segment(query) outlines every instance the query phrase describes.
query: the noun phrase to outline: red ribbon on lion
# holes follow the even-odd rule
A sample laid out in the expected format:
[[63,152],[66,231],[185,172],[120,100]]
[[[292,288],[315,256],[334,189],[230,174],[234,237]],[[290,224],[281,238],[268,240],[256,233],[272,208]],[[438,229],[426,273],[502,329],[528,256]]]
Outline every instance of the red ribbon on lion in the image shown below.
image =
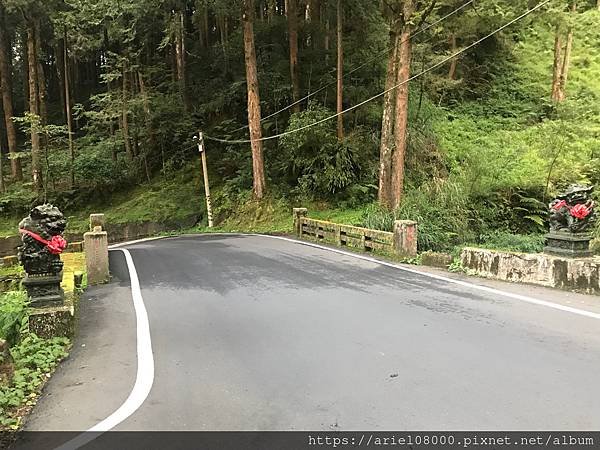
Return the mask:
[[578,204],[572,207],[567,204],[565,200],[561,200],[556,203],[552,208],[557,211],[565,207],[567,208],[572,216],[578,219],[582,220],[590,215],[594,206],[595,206],[593,202],[590,205]]
[[31,237],[37,241],[47,246],[50,253],[57,255],[62,253],[67,246],[67,241],[61,236],[57,235],[52,237],[49,241],[37,234],[28,230],[20,229],[19,231],[23,234],[25,234]]
[[593,207],[593,203],[589,208],[585,205],[581,204],[578,204],[571,208],[570,212],[572,216],[578,219],[582,220],[586,218],[586,217],[590,215]]

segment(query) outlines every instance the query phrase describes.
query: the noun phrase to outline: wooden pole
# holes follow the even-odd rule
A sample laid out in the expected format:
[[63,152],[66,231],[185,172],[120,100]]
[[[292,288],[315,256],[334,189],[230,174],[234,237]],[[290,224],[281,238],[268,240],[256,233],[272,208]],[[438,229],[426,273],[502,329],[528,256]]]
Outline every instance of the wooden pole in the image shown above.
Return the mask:
[[214,226],[213,220],[209,181],[207,168],[207,164],[206,153],[204,144],[203,133],[199,131],[198,142],[198,148],[201,158],[203,174],[205,190],[208,221],[208,227],[211,228]]

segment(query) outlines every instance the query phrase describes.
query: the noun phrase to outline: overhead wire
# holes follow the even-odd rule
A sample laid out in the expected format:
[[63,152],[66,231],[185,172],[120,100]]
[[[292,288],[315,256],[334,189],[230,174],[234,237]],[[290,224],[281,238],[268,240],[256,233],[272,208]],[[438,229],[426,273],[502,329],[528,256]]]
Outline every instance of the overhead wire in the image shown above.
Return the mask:
[[[315,91],[275,112],[266,116],[260,120],[261,123],[288,110],[309,99],[330,87],[337,84],[337,78],[335,81],[325,84]],[[403,44],[406,40],[413,39],[426,31],[439,24],[456,14],[475,2],[475,0],[469,0],[459,7],[437,20],[420,29],[399,43]],[[382,56],[390,52],[390,47],[387,45],[385,49],[377,53],[374,57],[370,58],[365,62],[350,71],[343,74],[341,78],[345,78],[377,60]],[[232,131],[234,133],[249,128],[249,125],[245,125]]]
[[553,0],[545,0],[534,7],[503,25],[487,35],[477,40],[468,46],[443,59],[437,63],[396,85],[364,101],[328,117],[307,125],[278,134],[257,139],[251,139],[229,140],[216,138],[204,135],[206,139],[221,143],[232,144],[245,144],[257,141],[266,141],[275,139],[305,130],[321,124],[359,108],[412,81],[436,69],[444,64],[469,50],[515,23],[523,19],[552,1]]

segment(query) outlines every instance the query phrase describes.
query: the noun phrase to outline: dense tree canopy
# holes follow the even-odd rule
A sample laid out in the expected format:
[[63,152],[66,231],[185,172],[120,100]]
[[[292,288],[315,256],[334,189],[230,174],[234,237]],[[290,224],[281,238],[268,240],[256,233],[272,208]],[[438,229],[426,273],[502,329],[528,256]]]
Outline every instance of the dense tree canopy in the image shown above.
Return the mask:
[[[212,180],[232,197],[252,190],[259,200],[270,193],[292,199],[306,198],[350,205],[367,205],[375,200],[398,215],[428,215],[413,205],[438,201],[447,195],[452,204],[435,207],[470,216],[475,234],[502,226],[525,232],[543,229],[543,204],[554,191],[573,181],[597,182],[600,177],[598,154],[600,75],[600,14],[596,0],[555,1],[427,74],[410,79],[440,60],[458,52],[537,4],[531,1],[465,0],[141,0],[0,0],[0,66],[3,120],[0,127],[2,207],[6,214],[17,213],[35,199],[59,199],[73,206],[147,183],[160,176],[169,178],[195,158],[196,147],[192,137],[202,130],[209,139]],[[348,113],[335,115],[385,90],[389,93]],[[268,137],[316,123],[321,123],[275,140]]]

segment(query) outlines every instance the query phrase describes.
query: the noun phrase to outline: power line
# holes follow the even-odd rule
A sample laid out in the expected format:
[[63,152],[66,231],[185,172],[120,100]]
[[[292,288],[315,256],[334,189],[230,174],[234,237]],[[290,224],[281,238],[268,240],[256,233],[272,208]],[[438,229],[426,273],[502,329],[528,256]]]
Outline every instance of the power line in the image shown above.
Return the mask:
[[[414,38],[451,17],[464,9],[476,0],[470,0],[436,21],[420,29],[401,42],[400,44],[404,43],[407,40]],[[261,119],[261,123],[279,114],[288,110],[323,91],[337,83],[337,80],[324,85],[315,91],[277,111]],[[386,45],[386,48],[362,64],[341,76],[345,78],[377,60],[383,55],[390,51],[390,47]],[[248,124],[243,126],[231,132],[234,133],[249,128]]]
[[265,141],[280,138],[280,137],[308,129],[343,115],[377,99],[394,90],[401,86],[434,70],[451,60],[464,53],[484,41],[526,17],[552,1],[553,0],[545,0],[537,5],[489,34],[457,52],[415,75],[400,83],[364,101],[345,110],[321,120],[305,126],[275,135],[253,140],[249,139],[245,140],[227,140],[210,137],[205,135],[205,138],[217,142],[231,144],[242,144],[251,143],[255,141]]

